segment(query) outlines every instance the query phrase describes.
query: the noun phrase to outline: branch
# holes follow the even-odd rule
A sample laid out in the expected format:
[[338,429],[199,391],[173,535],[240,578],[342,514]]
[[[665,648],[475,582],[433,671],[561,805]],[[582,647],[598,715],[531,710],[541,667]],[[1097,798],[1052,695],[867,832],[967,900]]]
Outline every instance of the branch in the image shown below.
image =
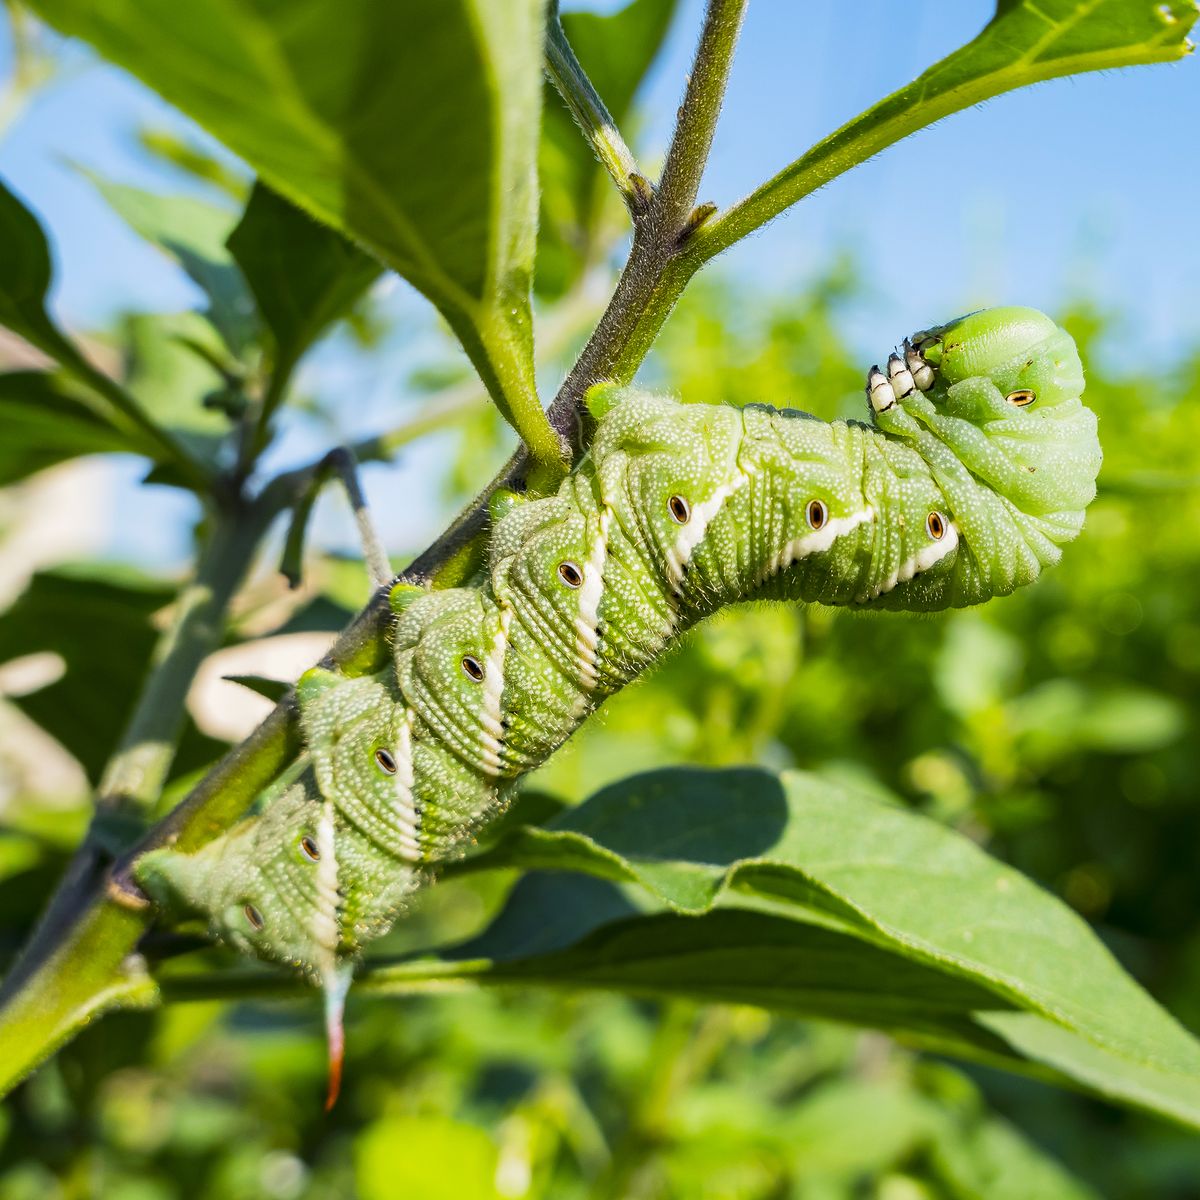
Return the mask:
[[99,790],[98,807],[143,816],[156,804],[166,781],[184,719],[186,696],[200,664],[220,643],[229,602],[244,577],[265,528],[264,515],[236,507],[218,513],[192,581],[185,585],[176,600],[172,626],[162,635],[151,659],[147,679],[118,748],[104,771]]
[[289,354],[284,360],[275,362],[268,381],[243,431],[243,442],[239,456],[239,469],[243,477],[251,472],[254,463],[270,443],[272,417],[285,398],[299,360],[294,354]]
[[729,73],[748,0],[709,0],[704,23],[684,99],[678,111],[677,123],[658,190],[658,215],[664,231],[682,232],[686,228],[707,163],[728,80]]
[[393,576],[390,560],[371,521],[358,470],[359,461],[352,448],[344,445],[329,451],[312,472],[307,488],[293,508],[293,515],[279,569],[293,588],[298,586],[302,577],[302,563],[307,527],[315,501],[330,477],[336,475],[343,487],[355,521],[369,577],[374,586],[379,587],[390,582]]
[[143,821],[159,796],[172,762],[184,717],[186,696],[198,665],[219,643],[228,604],[248,568],[263,531],[252,514],[233,507],[218,512],[193,581],[181,589],[172,626],[160,638],[144,685],[119,746],[104,771],[93,821],[46,910],[0,990],[0,1026],[6,1051],[0,1058],[0,1088],[18,1079],[96,1012],[115,1005],[150,1002],[155,989],[130,953],[144,928],[144,916],[103,901],[95,903],[105,866],[110,862],[122,828],[132,820]]
[[646,211],[651,197],[650,187],[603,101],[596,91],[569,43],[557,12],[553,11],[547,15],[546,72],[580,128],[591,143],[598,158],[616,185],[631,215],[636,219]]
[[[685,248],[691,228],[692,211],[714,133],[738,35],[748,0],[708,0],[705,21],[660,183],[643,220],[636,226],[633,245],[608,307],[549,409],[551,424],[563,431],[573,431],[573,443],[578,451],[584,421],[583,398],[589,387],[603,380],[629,382],[641,361],[625,353],[643,310],[659,288],[673,261]],[[676,290],[672,304],[683,289]]]

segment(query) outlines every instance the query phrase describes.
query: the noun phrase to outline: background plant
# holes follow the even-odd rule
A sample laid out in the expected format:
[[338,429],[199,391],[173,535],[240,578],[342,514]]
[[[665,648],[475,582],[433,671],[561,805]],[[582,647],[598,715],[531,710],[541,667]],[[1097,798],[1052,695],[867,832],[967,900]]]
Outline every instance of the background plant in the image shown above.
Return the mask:
[[[192,1004],[108,1021],[22,1091],[5,1148],[18,1186],[42,1187],[48,1157],[66,1181],[99,1160],[108,1186],[338,1194],[353,1169],[364,1192],[402,1186],[386,1148],[402,1139],[460,1195],[479,1194],[644,1194],[839,1195],[864,1177],[899,1194],[1079,1194],[1080,1189],[984,1107],[963,1075],[892,1047],[739,1009],[692,1010],[692,999],[727,999],[890,1029],[907,1042],[1062,1079],[1193,1124],[1197,1118],[1196,1050],[1047,898],[1030,893],[1030,916],[1058,922],[1083,973],[1077,997],[1000,952],[937,970],[925,914],[870,910],[859,926],[803,892],[828,878],[754,823],[754,801],[778,796],[774,775],[725,776],[708,798],[793,874],[786,897],[744,871],[726,879],[725,845],[703,837],[704,786],[684,771],[658,777],[658,822],[635,818],[642,781],[593,799],[615,841],[560,808],[606,782],[613,764],[796,762],[824,769],[787,784],[799,829],[828,802],[835,844],[864,845],[869,822],[900,819],[836,782],[881,783],[1061,890],[1085,914],[1173,941],[1172,953],[1133,965],[1187,1014],[1188,939],[1194,936],[1186,741],[1195,666],[1186,596],[1166,583],[1192,552],[1172,528],[1154,539],[1136,519],[1148,495],[1191,504],[1186,374],[1088,386],[1106,431],[1105,492],[1076,569],[1000,609],[916,626],[774,610],[733,615],[707,628],[554,765],[500,837],[397,931],[389,952],[441,951],[372,968],[364,990],[406,993],[450,980],[616,988],[673,996],[666,1008],[544,995],[527,1011],[489,993],[406,1003],[399,1033],[393,1002],[364,1003],[350,1042],[363,1096],[330,1126],[254,1090],[299,1097],[318,1069],[318,1042],[271,1010],[237,1018],[269,1025],[274,1067],[235,1040],[222,1077],[245,1080],[258,1133],[194,1180],[186,1163],[224,1140],[241,1107],[206,1095],[210,1047]],[[34,217],[6,194],[0,319],[53,362],[3,377],[6,482],[77,454],[133,451],[152,461],[150,480],[194,493],[201,513],[195,579],[181,588],[79,572],[38,577],[5,617],[1,658],[52,648],[67,674],[20,703],[90,771],[99,799],[88,833],[65,865],[70,836],[21,811],[8,838],[12,931],[26,932],[61,866],[66,877],[9,983],[0,1026],[11,1081],[103,1008],[291,990],[286,980],[237,972],[218,954],[167,959],[161,942],[131,956],[150,919],[106,898],[106,873],[219,749],[189,726],[183,703],[199,663],[256,624],[233,600],[277,517],[307,508],[332,471],[328,456],[270,479],[259,464],[288,419],[297,364],[333,321],[348,318],[369,337],[372,284],[386,263],[430,297],[467,353],[496,409],[482,408],[479,382],[438,389],[424,413],[353,448],[361,459],[381,458],[434,425],[467,422],[460,477],[474,480],[498,410],[523,439],[501,476],[546,489],[587,441],[577,401],[595,378],[631,378],[692,274],[712,256],[856,162],[951,110],[1049,75],[1178,56],[1191,6],[1002,4],[982,37],[819,145],[726,213],[710,213],[697,192],[743,4],[710,3],[679,125],[656,190],[618,135],[672,10],[643,0],[611,18],[576,17],[546,40],[548,70],[591,136],[590,146],[548,95],[539,138],[539,5],[414,4],[278,23],[246,4],[227,13],[41,0],[36,11],[142,76],[237,151],[263,178],[252,187],[170,144],[157,148],[238,195],[241,215],[97,181],[108,201],[204,288],[205,313],[129,319],[109,359],[68,339],[44,312],[50,260]],[[658,370],[695,399],[785,397],[825,415],[861,381],[836,330],[853,274],[840,273],[786,314],[718,288],[692,297],[661,343]],[[260,730],[205,776],[148,838],[213,836],[296,751],[287,695]],[[478,558],[482,525],[476,504],[405,572],[442,586],[464,578]],[[547,300],[538,340],[583,345],[546,415],[535,398],[529,293],[531,276]],[[619,218],[596,149],[635,227],[629,255],[608,307],[593,320],[590,277],[604,269]],[[376,662],[384,629],[378,599],[352,620],[328,659],[351,674]],[[325,596],[276,623],[277,631],[337,622],[347,589],[325,573]],[[1172,1184],[1177,1141],[1156,1130],[1157,1160],[1128,1165],[1129,1187]],[[1079,1107],[1049,1127],[1060,1154],[1094,1136],[1095,1109]],[[966,842],[921,821],[901,826],[919,841],[967,854]],[[777,985],[791,955],[830,974]],[[1150,871],[1168,881],[1162,913],[1142,909]],[[678,985],[681,939],[702,963],[692,987]],[[1085,310],[1073,322],[1086,351],[1105,325]],[[285,564],[297,571],[305,526],[294,519]],[[338,1133],[373,1118],[350,1159]],[[371,1094],[388,1080],[405,1099],[391,1112]],[[959,903],[1009,875],[966,879]],[[478,1036],[446,1049],[452,1028],[480,1023]],[[872,1138],[834,1138],[850,1115]],[[158,639],[147,619],[170,605]],[[225,88],[257,100],[231,109]],[[1165,805],[1161,820],[1132,806]]]

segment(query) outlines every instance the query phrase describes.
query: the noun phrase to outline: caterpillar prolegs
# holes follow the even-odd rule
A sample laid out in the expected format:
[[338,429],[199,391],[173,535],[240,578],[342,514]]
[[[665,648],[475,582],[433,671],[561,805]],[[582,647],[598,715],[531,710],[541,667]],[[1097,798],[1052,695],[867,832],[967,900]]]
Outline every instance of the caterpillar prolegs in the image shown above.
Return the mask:
[[597,704],[647,667],[679,632],[726,604],[757,598],[921,611],[975,604],[1033,581],[1080,530],[1101,460],[1094,415],[1081,404],[1083,371],[1071,337],[1038,311],[1010,307],[977,313],[913,337],[867,380],[870,421],[822,421],[795,410],[698,404],[630,388],[600,386],[587,399],[597,425],[590,451],[550,498],[495,497],[488,567],[477,587],[429,591],[395,588],[394,665],[378,675],[350,680],[317,668],[297,685],[306,754],[235,828],[191,855],[164,849],[144,856],[136,872],[147,893],[167,911],[201,916],[215,934],[249,954],[294,965],[326,987],[333,1057],[340,1062],[340,1010],[354,962],[364,943],[388,928],[409,894],[502,808],[518,779],[557,748]]

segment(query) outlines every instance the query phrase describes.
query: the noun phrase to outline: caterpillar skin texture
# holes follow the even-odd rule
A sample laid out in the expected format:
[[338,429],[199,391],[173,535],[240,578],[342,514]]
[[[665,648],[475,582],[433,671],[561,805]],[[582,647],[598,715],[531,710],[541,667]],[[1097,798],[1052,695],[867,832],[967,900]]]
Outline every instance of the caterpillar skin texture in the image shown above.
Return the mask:
[[678,633],[728,603],[759,598],[918,611],[972,605],[1032,582],[1080,530],[1101,460],[1094,415],[1081,404],[1083,372],[1071,337],[1035,310],[1009,308],[980,312],[911,339],[867,383],[871,422],[824,422],[798,411],[691,404],[634,389],[599,388],[588,399],[598,423],[590,452],[551,498],[498,498],[487,576],[478,587],[433,591],[395,589],[394,667],[376,676],[349,680],[320,669],[307,673],[298,688],[307,754],[238,826],[194,854],[154,851],[138,864],[141,885],[167,910],[203,916],[213,933],[249,954],[299,967],[340,998],[362,944],[388,928],[408,895],[502,808],[516,781],[559,746],[595,706],[649,665]]

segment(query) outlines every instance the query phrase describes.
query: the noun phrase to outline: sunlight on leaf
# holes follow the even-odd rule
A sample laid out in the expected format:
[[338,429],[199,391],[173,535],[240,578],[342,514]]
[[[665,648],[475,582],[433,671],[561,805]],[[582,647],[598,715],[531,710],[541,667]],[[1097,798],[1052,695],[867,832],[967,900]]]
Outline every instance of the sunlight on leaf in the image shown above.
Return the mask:
[[207,128],[293,203],[367,248],[431,299],[453,328],[497,403],[541,458],[558,459],[558,446],[536,399],[530,296],[536,229],[536,159],[540,109],[543,0],[495,5],[486,0],[412,0],[402,5],[331,6],[322,0],[298,0],[283,10],[251,0],[230,3],[123,0],[37,0],[34,11],[65,33],[85,39]]

